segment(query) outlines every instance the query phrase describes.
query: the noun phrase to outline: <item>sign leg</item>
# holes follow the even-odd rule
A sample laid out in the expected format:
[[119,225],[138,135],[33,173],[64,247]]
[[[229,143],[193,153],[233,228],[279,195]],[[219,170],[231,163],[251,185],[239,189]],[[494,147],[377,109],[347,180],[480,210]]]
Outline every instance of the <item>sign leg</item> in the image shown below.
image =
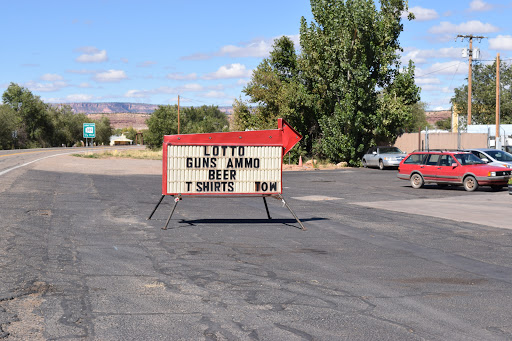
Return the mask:
[[165,196],[166,195],[162,195],[160,199],[155,207],[147,219],[147,220],[151,220],[152,217],[155,212],[161,203]]
[[168,225],[173,214],[179,201],[181,200],[181,195],[178,195],[174,200],[175,202],[173,207],[164,227],[161,229],[166,230],[167,230]]
[[263,196],[263,199],[266,211],[268,218],[268,219],[272,219],[270,215],[267,203],[266,198],[267,197]]
[[294,217],[301,227],[302,230],[307,230],[305,227],[296,215],[289,205],[287,204],[282,195],[277,195],[276,198],[281,200],[283,204],[287,207]]

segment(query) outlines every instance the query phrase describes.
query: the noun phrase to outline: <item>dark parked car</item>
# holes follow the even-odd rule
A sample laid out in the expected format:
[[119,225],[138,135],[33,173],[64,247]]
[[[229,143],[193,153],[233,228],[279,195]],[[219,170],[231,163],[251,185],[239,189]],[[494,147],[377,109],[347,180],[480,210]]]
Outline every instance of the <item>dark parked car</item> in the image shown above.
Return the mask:
[[405,157],[406,153],[400,150],[399,148],[390,146],[377,146],[369,149],[363,157],[362,160],[363,167],[377,167],[382,170],[387,167],[398,167],[400,163]]

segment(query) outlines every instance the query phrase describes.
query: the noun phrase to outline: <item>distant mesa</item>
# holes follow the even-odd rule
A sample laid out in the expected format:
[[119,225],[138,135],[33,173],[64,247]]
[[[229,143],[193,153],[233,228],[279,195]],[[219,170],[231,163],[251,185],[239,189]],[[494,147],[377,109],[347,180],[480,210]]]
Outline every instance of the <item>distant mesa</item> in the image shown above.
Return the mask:
[[[152,104],[136,103],[112,102],[95,103],[83,102],[77,103],[69,103],[55,104],[55,106],[68,105],[76,113],[80,113],[88,115],[92,120],[99,120],[103,117],[109,118],[111,125],[114,129],[131,127],[139,131],[147,129],[146,121],[159,105]],[[228,117],[234,112],[230,105],[229,107],[219,107],[219,110],[225,113]]]
[[[64,105],[70,106],[75,113],[92,114],[101,114],[124,113],[129,113],[152,114],[157,109],[159,105],[155,104],[136,103],[118,102],[101,102],[97,103],[85,102],[77,102],[73,103],[65,103],[57,104],[57,106]],[[232,106],[225,106],[218,109],[227,115],[231,115],[233,111]]]
[[93,114],[126,113],[133,113],[150,114],[154,112],[159,106],[154,104],[135,103],[113,102],[92,103],[88,102],[79,102],[77,103],[64,103],[59,105],[66,105],[70,106],[75,113]]

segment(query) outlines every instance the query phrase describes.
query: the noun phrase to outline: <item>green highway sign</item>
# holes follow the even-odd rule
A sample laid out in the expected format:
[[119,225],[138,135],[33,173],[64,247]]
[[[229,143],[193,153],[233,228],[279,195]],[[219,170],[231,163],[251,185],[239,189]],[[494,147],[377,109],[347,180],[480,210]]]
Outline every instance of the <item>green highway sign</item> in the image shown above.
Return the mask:
[[96,134],[95,123],[83,123],[83,138],[95,138],[96,136]]

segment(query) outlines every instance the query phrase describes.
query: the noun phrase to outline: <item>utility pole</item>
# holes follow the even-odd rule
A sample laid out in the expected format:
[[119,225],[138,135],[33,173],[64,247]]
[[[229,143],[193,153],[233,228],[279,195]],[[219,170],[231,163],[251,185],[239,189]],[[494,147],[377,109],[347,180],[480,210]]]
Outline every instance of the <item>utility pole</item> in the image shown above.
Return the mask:
[[500,79],[500,56],[498,52],[496,62],[496,129],[495,148],[497,149],[501,149],[501,140],[499,145],[498,143],[500,134]]
[[479,39],[480,40],[488,37],[481,36],[465,35],[457,35],[457,38],[461,38],[462,40],[467,39],[469,39],[469,48],[468,52],[469,56],[469,61],[468,82],[468,118],[467,125],[471,125],[471,109],[472,87],[472,67],[473,47],[472,49],[473,38]]
[[180,133],[180,97],[178,94],[178,113],[177,111],[178,117],[178,136]]

